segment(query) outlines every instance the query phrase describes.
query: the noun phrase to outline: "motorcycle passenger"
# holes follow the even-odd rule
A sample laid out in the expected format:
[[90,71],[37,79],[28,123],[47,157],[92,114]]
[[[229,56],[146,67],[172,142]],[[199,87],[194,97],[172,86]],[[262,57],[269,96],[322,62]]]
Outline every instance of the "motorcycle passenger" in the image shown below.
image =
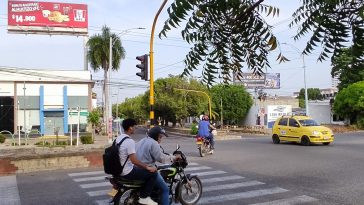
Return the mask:
[[212,133],[211,134],[210,129],[212,130],[217,129],[209,123],[209,117],[206,115],[204,115],[202,120],[200,120],[198,127],[198,136],[205,138],[209,140],[211,145],[211,150],[214,150],[214,137]]
[[[140,197],[138,202],[141,204],[150,205],[159,205],[151,199],[150,196],[156,181],[157,177],[157,171],[156,167],[148,165],[139,161],[136,156],[135,141],[130,138],[125,140],[120,146],[119,151],[120,162],[123,166],[125,160],[129,160],[125,164],[125,165],[121,174],[122,177],[129,180],[141,180],[145,181],[145,182],[141,189],[140,193]],[[122,121],[122,126],[124,130],[124,133],[119,135],[116,140],[116,143],[119,143],[122,139],[126,137],[130,137],[130,135],[134,134],[134,128],[137,123],[134,119],[126,119]]]
[[[182,157],[178,155],[174,156],[170,155],[164,153],[160,145],[162,136],[168,137],[164,129],[158,126],[152,128],[148,131],[147,136],[141,140],[136,144],[137,158],[142,162],[154,167],[156,162],[164,163],[168,162],[172,162]],[[156,181],[156,186],[161,192],[161,205],[169,205],[169,189],[166,183],[159,172]]]

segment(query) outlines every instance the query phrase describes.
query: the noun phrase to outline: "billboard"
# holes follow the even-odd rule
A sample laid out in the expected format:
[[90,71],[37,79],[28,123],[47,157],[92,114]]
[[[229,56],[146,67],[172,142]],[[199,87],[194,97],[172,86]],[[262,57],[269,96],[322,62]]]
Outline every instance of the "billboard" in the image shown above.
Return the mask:
[[13,33],[38,33],[55,34],[78,35],[88,35],[88,12],[86,4],[76,4],[64,3],[46,2],[24,1],[8,1],[8,32]]
[[251,89],[257,88],[272,89],[279,89],[280,87],[280,73],[263,73],[260,75],[255,74],[251,73],[241,73],[239,74],[235,74],[235,83],[243,84],[246,88]]
[[292,106],[290,105],[268,105],[267,108],[267,120],[268,128],[272,128],[274,123],[279,117],[284,116],[291,115],[292,113]]

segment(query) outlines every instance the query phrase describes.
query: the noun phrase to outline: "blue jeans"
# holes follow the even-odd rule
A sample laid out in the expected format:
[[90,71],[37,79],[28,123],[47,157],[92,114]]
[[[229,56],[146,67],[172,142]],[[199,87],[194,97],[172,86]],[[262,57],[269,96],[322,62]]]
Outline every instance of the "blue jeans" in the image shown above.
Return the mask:
[[140,180],[145,181],[145,182],[141,189],[140,196],[142,198],[144,198],[149,197],[155,185],[158,175],[158,173],[157,172],[153,173],[148,171],[149,170],[144,169],[134,166],[134,167],[130,173],[122,177],[131,180]]
[[209,136],[205,137],[205,138],[209,140],[211,145],[211,148],[214,149],[214,143],[215,145],[214,141],[214,137],[212,133],[210,133]]
[[161,194],[161,204],[164,205],[169,205],[169,189],[162,176],[158,172],[158,175],[155,183],[156,187],[160,190]]

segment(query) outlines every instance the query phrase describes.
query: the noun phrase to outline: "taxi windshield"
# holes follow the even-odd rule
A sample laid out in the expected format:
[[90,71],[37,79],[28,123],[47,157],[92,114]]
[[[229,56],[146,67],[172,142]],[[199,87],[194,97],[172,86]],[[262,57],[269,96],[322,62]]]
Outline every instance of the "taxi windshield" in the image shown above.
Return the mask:
[[321,125],[314,120],[310,119],[306,119],[304,120],[299,120],[300,124],[303,126],[319,126]]

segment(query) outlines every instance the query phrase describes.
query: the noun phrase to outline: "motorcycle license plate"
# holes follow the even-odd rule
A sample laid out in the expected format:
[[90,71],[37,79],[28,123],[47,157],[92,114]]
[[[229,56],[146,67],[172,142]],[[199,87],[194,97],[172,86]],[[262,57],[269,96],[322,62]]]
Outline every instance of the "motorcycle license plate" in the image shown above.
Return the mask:
[[117,190],[113,188],[112,189],[108,194],[109,196],[113,197],[117,194]]
[[197,141],[196,144],[198,145],[202,145],[202,141]]

